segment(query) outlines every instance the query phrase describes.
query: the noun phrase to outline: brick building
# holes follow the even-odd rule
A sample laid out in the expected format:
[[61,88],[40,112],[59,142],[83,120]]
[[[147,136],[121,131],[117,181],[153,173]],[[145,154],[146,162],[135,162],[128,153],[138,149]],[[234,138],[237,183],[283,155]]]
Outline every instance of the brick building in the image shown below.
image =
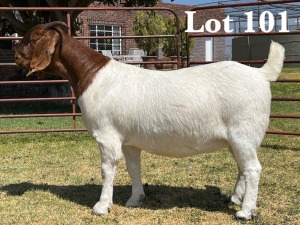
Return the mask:
[[[81,13],[78,18],[81,23],[81,31],[77,34],[80,36],[104,36],[131,36],[134,23],[134,19],[137,11],[96,11],[88,10]],[[222,37],[216,37],[212,38],[195,38],[195,45],[191,57],[192,60],[208,61],[215,60],[225,60],[225,39]],[[110,50],[113,55],[123,55],[128,54],[129,49],[138,47],[133,39],[123,39],[105,40],[95,39],[90,41],[86,40],[86,44],[97,51],[106,50]],[[194,28],[199,29],[208,19],[216,19],[220,21],[226,17],[224,11],[221,9],[213,9],[211,10],[197,11],[194,17]],[[184,22],[186,18],[185,11],[191,10],[192,6],[176,4],[164,3],[160,1],[157,6],[160,7],[164,7],[172,9]],[[167,11],[156,11],[165,18],[174,17],[173,14]],[[89,7],[98,6],[97,1]]]

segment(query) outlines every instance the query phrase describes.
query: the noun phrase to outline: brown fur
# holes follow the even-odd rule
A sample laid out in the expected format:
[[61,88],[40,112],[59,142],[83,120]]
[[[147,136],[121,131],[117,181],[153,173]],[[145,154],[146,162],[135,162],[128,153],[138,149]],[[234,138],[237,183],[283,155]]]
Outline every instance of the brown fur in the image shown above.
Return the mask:
[[107,64],[111,58],[102,55],[91,49],[79,41],[66,34],[60,27],[66,25],[58,21],[43,25],[37,25],[26,34],[19,44],[16,51],[16,64],[20,67],[26,70],[29,70],[27,76],[35,72],[42,72],[59,75],[69,80],[70,83],[74,90],[76,97],[79,98],[91,83],[97,71]]

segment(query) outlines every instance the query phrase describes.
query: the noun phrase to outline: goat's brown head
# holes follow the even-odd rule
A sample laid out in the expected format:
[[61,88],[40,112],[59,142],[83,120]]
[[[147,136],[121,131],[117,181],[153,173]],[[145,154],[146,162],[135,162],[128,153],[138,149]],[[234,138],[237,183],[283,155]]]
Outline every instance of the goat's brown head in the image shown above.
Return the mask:
[[24,37],[19,44],[16,50],[16,65],[20,67],[25,70],[29,70],[27,76],[35,72],[43,71],[48,67],[52,60],[55,51],[60,39],[60,27],[68,28],[65,23],[59,21],[55,21],[50,23],[37,25],[30,30]]

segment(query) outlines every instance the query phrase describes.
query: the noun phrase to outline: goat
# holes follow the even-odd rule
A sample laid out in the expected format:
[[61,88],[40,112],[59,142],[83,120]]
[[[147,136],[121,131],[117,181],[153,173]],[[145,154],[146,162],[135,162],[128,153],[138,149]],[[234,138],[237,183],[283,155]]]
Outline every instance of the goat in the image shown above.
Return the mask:
[[281,72],[284,58],[284,48],[279,44],[272,41],[268,59],[262,68],[252,68],[233,61],[227,61],[181,69],[174,71],[152,71],[125,64],[114,60],[100,54],[65,33],[66,23],[57,21],[46,24],[36,26],[26,34],[19,44],[16,51],[16,64],[23,69],[29,70],[28,76],[33,73],[42,71],[47,73],[56,74],[68,79],[76,95],[82,114],[85,126],[97,141],[100,149],[103,186],[100,199],[92,209],[95,214],[107,214],[112,205],[113,189],[113,182],[119,160],[124,154],[128,171],[132,181],[132,194],[125,206],[138,207],[145,196],[141,179],[141,166],[140,159],[141,149],[154,154],[171,157],[185,157],[210,152],[227,147],[231,151],[238,166],[238,177],[231,199],[232,203],[241,204],[241,210],[237,211],[236,217],[245,220],[251,219],[255,212],[258,192],[259,177],[262,169],[257,156],[256,149],[260,146],[269,122],[271,94],[269,81],[275,81]]

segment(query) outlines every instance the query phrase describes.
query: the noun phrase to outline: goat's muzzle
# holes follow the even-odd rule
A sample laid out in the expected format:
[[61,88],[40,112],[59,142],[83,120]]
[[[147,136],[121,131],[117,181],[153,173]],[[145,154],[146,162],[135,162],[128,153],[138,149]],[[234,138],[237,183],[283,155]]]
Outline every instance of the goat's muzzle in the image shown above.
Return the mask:
[[15,62],[17,66],[25,70],[29,70],[30,68],[30,60],[28,59],[23,58],[25,57],[20,56],[20,54],[17,50],[15,57]]

